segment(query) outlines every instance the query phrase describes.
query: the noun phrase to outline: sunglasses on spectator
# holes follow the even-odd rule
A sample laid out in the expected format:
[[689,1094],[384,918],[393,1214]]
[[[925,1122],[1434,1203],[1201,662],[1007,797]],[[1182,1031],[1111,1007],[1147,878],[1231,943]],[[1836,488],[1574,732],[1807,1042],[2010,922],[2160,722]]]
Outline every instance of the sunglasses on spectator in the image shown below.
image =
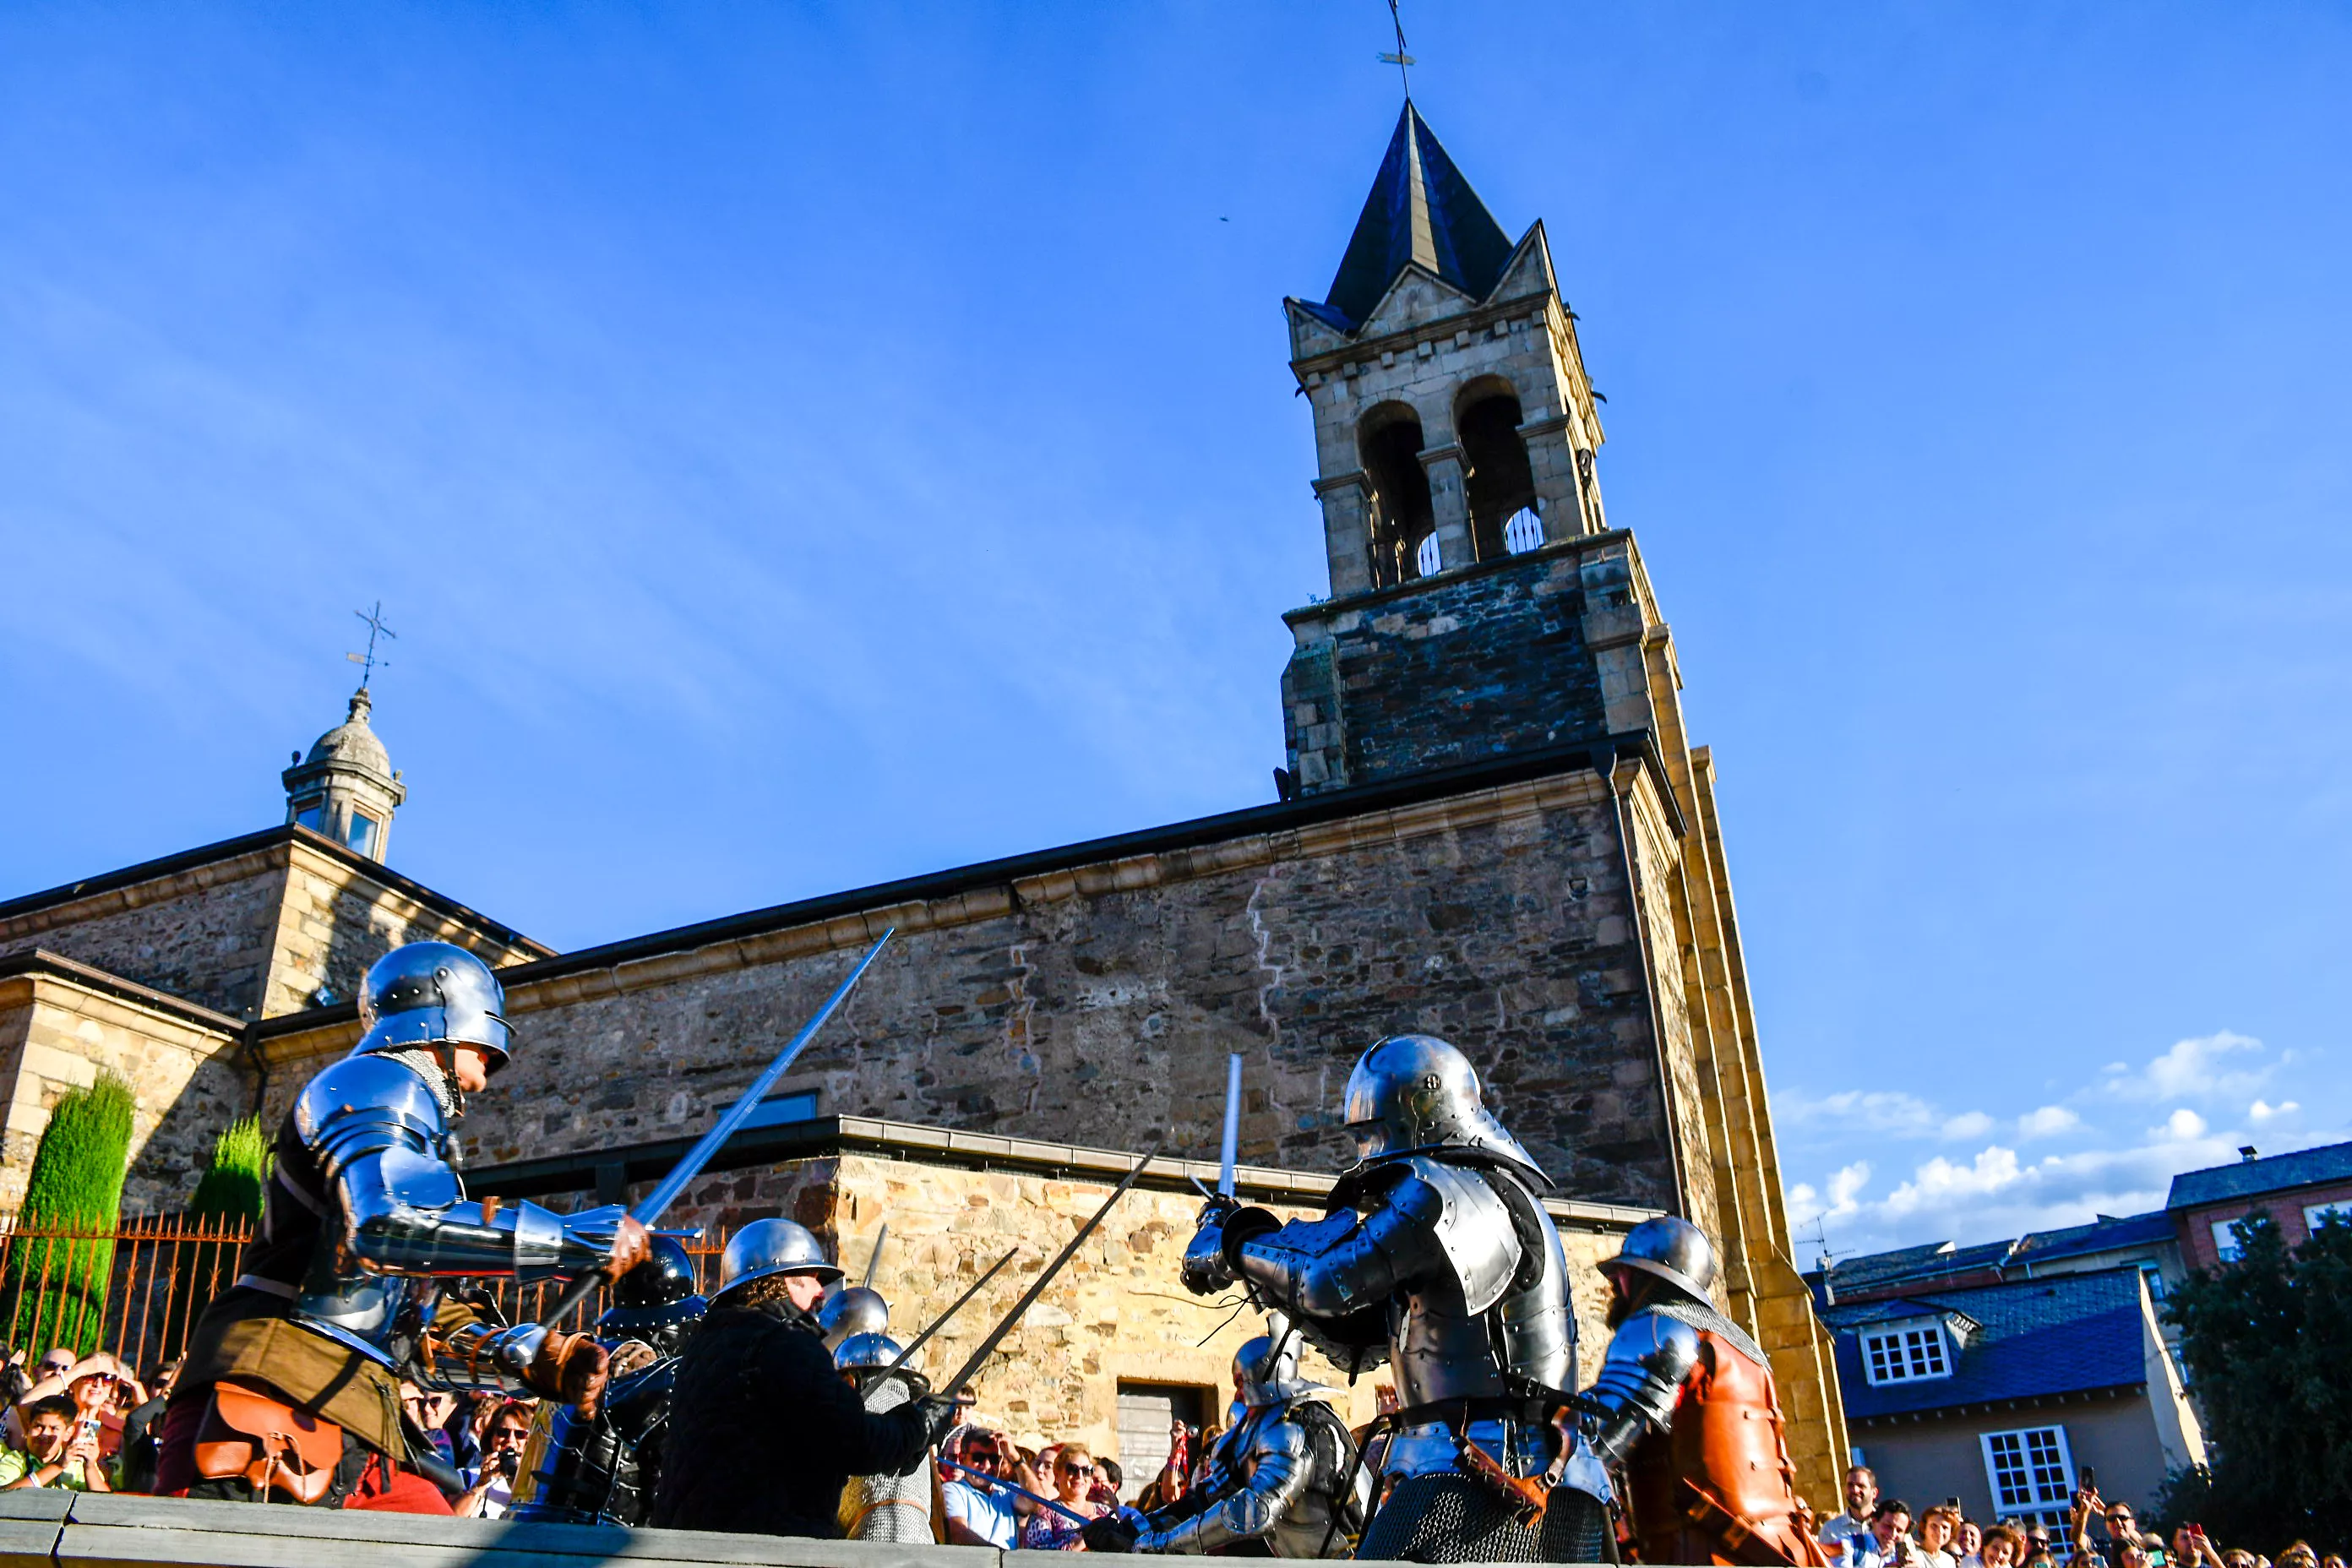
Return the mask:
[[1059,1467],[1063,1472],[1076,1476],[1091,1476],[1096,1472],[1096,1467],[1090,1465],[1082,1465],[1065,1461]]

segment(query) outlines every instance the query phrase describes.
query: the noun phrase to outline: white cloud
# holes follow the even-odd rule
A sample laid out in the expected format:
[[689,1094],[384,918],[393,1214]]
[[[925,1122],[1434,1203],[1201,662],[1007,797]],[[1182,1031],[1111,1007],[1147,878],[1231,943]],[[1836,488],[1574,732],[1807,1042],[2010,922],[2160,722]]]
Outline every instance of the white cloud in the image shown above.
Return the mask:
[[2079,1114],[2066,1107],[2047,1104],[2018,1118],[2019,1137],[2027,1140],[2052,1137],[2075,1128],[2082,1121]]
[[1849,1218],[1859,1212],[1858,1195],[1870,1178],[1872,1168],[1867,1161],[1859,1161],[1839,1169],[1829,1179],[1827,1199],[1812,1184],[1801,1183],[1788,1190],[1786,1197],[1792,1223],[1809,1224],[1818,1220],[1840,1220]]
[[2250,1105],[2247,1114],[2249,1121],[2259,1128],[2276,1119],[2294,1116],[2301,1110],[2297,1101],[2285,1100],[2274,1107],[2258,1099]]
[[2110,1063],[2098,1088],[2105,1092],[2131,1100],[2210,1100],[2220,1098],[2241,1099],[2259,1089],[2274,1070],[2271,1064],[2234,1066],[2231,1059],[2263,1051],[2260,1040],[2224,1029],[2211,1035],[2180,1039],[2137,1072]]
[[1994,1127],[1994,1119],[1986,1112],[1972,1110],[1951,1117],[1945,1121],[1941,1130],[1941,1137],[1956,1142],[1981,1137]]
[[1878,1136],[1918,1135],[1935,1130],[1939,1119],[1934,1108],[1918,1097],[1901,1091],[1849,1090],[1816,1097],[1796,1092],[1774,1096],[1773,1108],[1776,1124],[1794,1128],[1843,1123]]
[[2153,1142],[2186,1142],[2202,1138],[2208,1131],[2207,1120],[2188,1108],[2179,1108],[2173,1111],[2163,1125],[2147,1131],[2147,1137]]

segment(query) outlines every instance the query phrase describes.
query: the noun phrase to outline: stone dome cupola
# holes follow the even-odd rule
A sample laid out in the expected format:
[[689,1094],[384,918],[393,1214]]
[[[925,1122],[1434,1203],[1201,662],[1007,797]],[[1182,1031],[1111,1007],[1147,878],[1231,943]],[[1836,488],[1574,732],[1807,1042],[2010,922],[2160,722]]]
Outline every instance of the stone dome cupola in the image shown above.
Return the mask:
[[379,861],[383,860],[393,816],[406,794],[399,771],[391,767],[386,749],[369,724],[373,698],[364,684],[350,698],[347,720],[320,737],[306,756],[299,753],[281,775],[288,796],[288,823],[301,826]]

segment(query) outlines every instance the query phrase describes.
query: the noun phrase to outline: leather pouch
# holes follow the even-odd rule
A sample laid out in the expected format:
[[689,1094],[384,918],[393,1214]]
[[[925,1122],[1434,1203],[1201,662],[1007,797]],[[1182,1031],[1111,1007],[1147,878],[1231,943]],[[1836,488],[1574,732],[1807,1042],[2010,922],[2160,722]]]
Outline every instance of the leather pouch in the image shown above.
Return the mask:
[[198,1476],[210,1479],[245,1479],[256,1501],[266,1500],[273,1488],[305,1505],[320,1503],[332,1484],[343,1452],[342,1428],[254,1390],[227,1383],[215,1384],[196,1439],[193,1457]]

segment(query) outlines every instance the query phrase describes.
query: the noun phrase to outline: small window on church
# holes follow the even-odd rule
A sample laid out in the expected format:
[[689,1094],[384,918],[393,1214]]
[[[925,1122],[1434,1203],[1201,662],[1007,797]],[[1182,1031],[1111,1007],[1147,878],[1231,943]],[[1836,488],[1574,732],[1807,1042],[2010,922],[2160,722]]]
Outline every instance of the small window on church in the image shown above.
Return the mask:
[[1507,553],[1514,555],[1535,549],[1543,542],[1543,530],[1540,517],[1531,506],[1515,512],[1504,528],[1504,540]]
[[1423,577],[1433,575],[1441,567],[1441,555],[1436,533],[1433,531],[1423,537],[1416,552],[1416,575]]
[[378,825],[374,820],[362,813],[355,811],[352,813],[350,831],[347,840],[349,847],[362,854],[373,854]]
[[298,811],[296,820],[298,825],[314,831],[322,831],[322,805],[315,803]]

